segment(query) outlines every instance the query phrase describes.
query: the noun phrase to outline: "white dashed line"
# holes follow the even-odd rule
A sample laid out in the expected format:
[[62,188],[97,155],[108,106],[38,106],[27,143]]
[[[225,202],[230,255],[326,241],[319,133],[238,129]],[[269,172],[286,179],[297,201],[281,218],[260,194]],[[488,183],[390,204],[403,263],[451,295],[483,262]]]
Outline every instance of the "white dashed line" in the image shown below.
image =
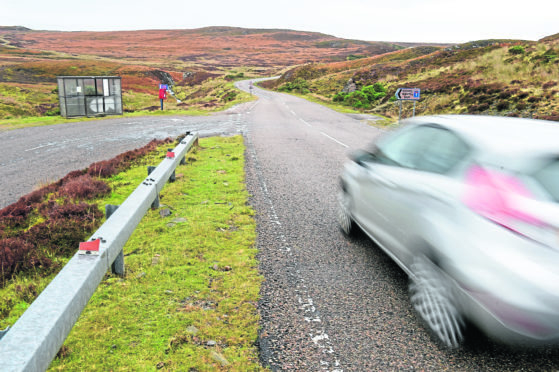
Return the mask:
[[346,148],[349,148],[349,146],[332,137],[325,133],[321,131],[320,133],[326,137],[337,143]]

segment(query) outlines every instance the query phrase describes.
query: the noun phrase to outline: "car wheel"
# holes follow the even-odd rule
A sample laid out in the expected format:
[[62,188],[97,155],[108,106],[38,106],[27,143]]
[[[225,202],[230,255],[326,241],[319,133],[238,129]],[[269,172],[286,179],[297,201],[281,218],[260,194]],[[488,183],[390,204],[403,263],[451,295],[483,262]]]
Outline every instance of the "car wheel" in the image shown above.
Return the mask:
[[425,257],[415,259],[411,268],[414,275],[410,283],[410,294],[411,302],[418,313],[438,339],[446,348],[458,348],[461,344],[463,340],[462,330],[464,326],[464,322],[460,313],[454,304],[452,292],[443,274],[437,266]]
[[343,190],[341,190],[338,195],[338,221],[341,229],[345,234],[349,236],[353,233],[354,229],[354,223],[350,211],[351,203],[351,199],[349,194]]

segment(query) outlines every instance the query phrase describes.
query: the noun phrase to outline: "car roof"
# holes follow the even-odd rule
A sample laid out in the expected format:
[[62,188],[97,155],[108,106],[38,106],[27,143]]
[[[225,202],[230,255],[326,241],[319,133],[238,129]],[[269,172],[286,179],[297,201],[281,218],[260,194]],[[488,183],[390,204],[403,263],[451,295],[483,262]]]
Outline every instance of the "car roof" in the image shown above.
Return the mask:
[[535,156],[545,154],[559,154],[559,123],[542,120],[493,116],[471,115],[435,115],[433,116],[420,116],[403,121],[402,124],[408,123],[412,125],[425,124],[432,124],[439,125],[454,131],[475,147],[482,150],[501,155],[508,155],[513,156],[518,155]]

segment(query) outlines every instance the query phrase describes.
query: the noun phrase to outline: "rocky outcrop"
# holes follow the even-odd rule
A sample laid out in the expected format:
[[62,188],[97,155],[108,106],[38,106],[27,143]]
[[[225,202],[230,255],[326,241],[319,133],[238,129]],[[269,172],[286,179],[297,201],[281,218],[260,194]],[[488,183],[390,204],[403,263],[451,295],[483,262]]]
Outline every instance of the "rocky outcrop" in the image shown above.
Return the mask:
[[342,90],[342,92],[347,93],[351,93],[357,90],[357,86],[353,79],[354,78],[350,78]]
[[170,86],[172,86],[175,84],[173,79],[171,75],[167,72],[160,70],[155,70],[150,72],[150,73],[158,79],[159,79],[162,84],[166,84]]

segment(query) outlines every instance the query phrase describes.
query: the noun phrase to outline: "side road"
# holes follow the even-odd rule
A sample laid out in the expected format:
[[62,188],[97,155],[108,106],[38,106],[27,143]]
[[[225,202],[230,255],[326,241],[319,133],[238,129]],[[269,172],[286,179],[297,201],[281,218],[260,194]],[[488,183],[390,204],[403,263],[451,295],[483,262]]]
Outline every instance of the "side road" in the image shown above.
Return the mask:
[[239,122],[237,112],[248,104],[244,104],[226,111],[214,114],[210,116],[148,117],[120,118],[25,128],[0,132],[0,141],[2,148],[0,155],[0,209],[16,201],[39,185],[57,180],[73,170],[82,169],[94,162],[108,159],[126,151],[140,147],[155,138],[160,139],[177,136],[184,133],[184,127],[193,132],[198,132],[201,137],[242,134],[244,124]]

